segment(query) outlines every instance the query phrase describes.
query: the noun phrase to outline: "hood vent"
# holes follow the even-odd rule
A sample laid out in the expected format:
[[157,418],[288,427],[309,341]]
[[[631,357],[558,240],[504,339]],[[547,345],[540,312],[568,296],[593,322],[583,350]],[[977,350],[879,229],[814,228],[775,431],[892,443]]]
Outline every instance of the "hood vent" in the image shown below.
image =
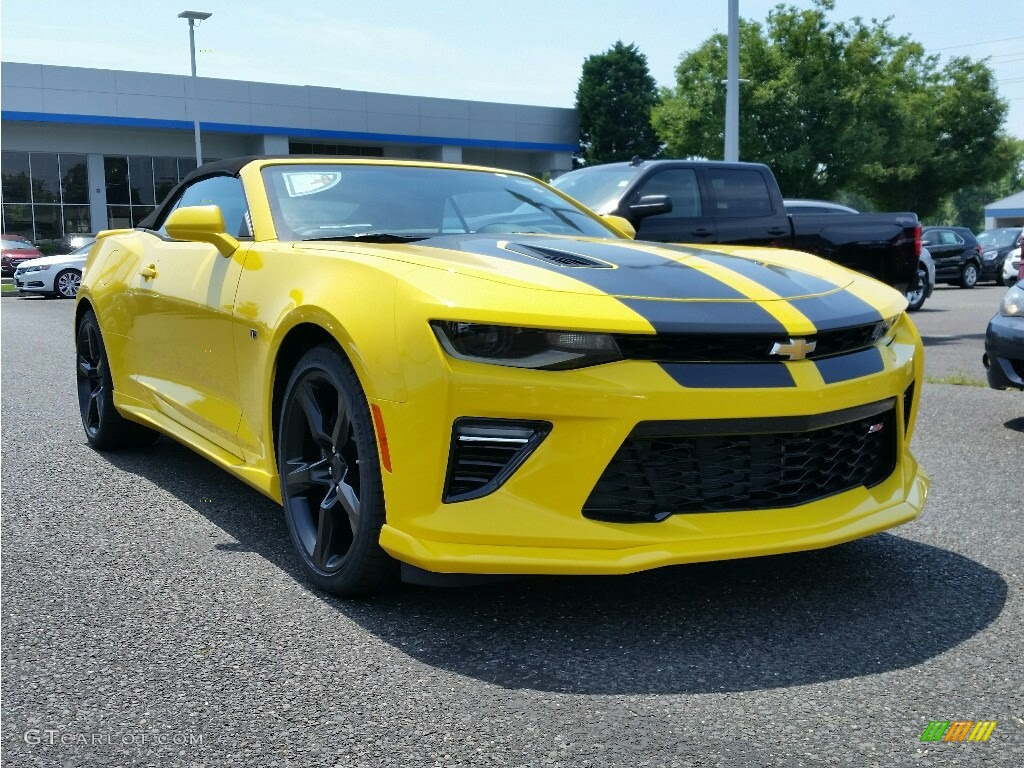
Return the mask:
[[613,268],[613,265],[577,253],[539,246],[529,246],[517,243],[504,244],[503,249],[519,254],[567,267],[603,268]]

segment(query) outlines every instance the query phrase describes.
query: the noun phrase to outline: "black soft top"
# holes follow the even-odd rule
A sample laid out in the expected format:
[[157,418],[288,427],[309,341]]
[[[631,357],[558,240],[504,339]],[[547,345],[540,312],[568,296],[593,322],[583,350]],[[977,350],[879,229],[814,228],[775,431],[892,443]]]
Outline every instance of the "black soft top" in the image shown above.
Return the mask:
[[[307,156],[303,155],[251,155],[215,161],[203,164],[188,174],[177,184],[173,188],[153,212],[139,223],[138,228],[155,230],[155,223],[163,218],[165,212],[169,209],[183,187],[200,178],[219,176],[228,176],[237,177],[241,169],[253,161],[262,160],[306,160]],[[307,158],[312,162],[330,159],[337,160],[338,158],[311,156]]]

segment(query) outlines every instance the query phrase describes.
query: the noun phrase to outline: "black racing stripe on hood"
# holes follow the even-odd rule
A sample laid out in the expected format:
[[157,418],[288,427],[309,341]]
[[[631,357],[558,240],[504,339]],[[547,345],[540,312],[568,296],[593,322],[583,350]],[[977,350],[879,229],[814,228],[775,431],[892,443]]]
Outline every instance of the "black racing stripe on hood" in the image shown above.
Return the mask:
[[690,388],[771,388],[794,387],[795,383],[788,368],[782,363],[665,363],[660,365],[679,385]]
[[[742,300],[748,298],[735,288],[695,268],[666,257],[609,242],[605,243],[523,235],[510,235],[497,238],[492,235],[451,235],[435,237],[418,242],[417,246],[447,249],[507,260],[542,268],[565,275],[613,296],[637,296],[667,299],[725,299]],[[500,247],[499,241],[527,247],[533,246],[579,255],[613,264],[617,269],[582,267],[569,267]]]
[[651,243],[660,247],[698,257],[735,272],[753,281],[783,298],[825,293],[836,290],[840,285],[811,274],[789,267],[764,262],[731,254],[689,248],[677,244]]
[[788,333],[784,325],[755,302],[667,301],[622,298],[622,303],[645,318],[659,334],[666,333],[737,333],[780,334],[780,338]]
[[821,359],[814,361],[826,385],[858,378],[881,372],[885,369],[880,351],[876,348],[871,348],[856,353]]
[[844,289],[827,295],[790,300],[790,304],[808,318],[819,332],[857,325],[863,325],[879,322],[884,319],[879,311],[861,299]]

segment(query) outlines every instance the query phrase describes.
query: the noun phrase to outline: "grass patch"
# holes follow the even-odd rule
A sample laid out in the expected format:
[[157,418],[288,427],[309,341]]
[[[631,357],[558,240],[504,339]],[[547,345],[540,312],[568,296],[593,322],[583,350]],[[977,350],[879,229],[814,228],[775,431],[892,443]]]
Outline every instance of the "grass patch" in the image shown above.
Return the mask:
[[970,376],[963,372],[941,377],[926,375],[924,377],[925,383],[954,385],[959,386],[986,387],[988,386],[987,382]]
[[17,287],[12,284],[2,284],[2,290],[4,293],[11,292],[17,292]]

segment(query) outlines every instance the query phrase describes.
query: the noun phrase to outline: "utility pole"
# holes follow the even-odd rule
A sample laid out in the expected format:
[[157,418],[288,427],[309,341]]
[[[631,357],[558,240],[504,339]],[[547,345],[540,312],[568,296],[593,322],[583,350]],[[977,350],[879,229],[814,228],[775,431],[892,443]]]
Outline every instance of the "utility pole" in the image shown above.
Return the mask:
[[202,164],[202,157],[198,105],[199,101],[196,62],[194,30],[195,21],[209,19],[213,13],[196,11],[184,11],[178,14],[178,18],[186,18],[189,23],[189,31],[192,85],[192,109],[194,129],[196,161],[197,167]]
[[737,162],[739,158],[739,75],[738,0],[729,0],[728,11],[727,85],[726,100],[724,148],[724,159],[728,162]]

